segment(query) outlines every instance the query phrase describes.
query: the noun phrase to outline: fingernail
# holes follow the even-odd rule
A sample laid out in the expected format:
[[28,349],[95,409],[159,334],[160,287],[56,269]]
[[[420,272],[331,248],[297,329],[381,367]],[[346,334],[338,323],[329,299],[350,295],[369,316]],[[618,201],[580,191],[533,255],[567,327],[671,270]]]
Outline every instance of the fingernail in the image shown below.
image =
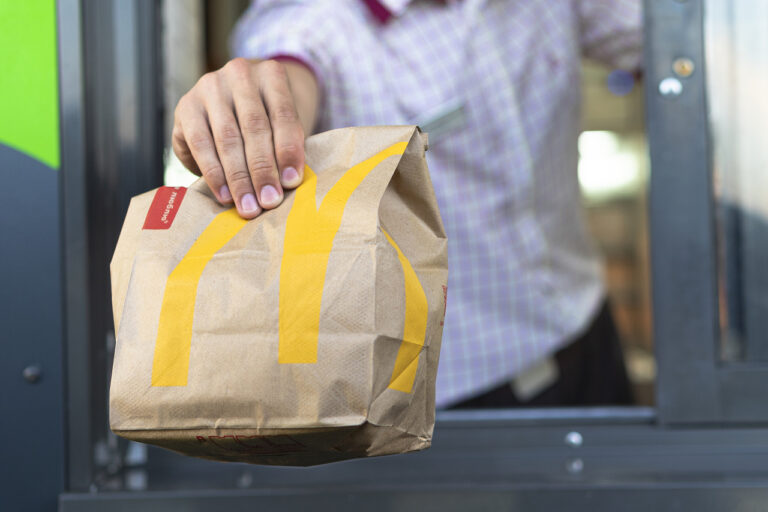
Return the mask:
[[227,185],[225,185],[220,188],[219,192],[220,198],[224,201],[230,201],[232,198],[230,191]]
[[282,172],[282,178],[284,183],[288,185],[292,185],[299,179],[299,175],[297,171],[294,167],[286,167]]
[[242,210],[246,213],[251,213],[259,210],[258,204],[253,194],[247,193],[242,197],[241,202],[241,206]]
[[279,194],[275,188],[271,185],[265,185],[261,190],[260,196],[262,205],[271,205],[279,201]]

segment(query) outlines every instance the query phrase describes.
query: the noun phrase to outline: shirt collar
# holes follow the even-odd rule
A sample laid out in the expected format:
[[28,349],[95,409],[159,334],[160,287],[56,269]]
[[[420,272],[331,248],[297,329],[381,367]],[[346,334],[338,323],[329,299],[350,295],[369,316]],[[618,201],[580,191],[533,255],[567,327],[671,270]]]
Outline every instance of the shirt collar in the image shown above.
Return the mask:
[[380,23],[385,24],[393,17],[400,16],[410,3],[413,0],[362,0],[372,14]]

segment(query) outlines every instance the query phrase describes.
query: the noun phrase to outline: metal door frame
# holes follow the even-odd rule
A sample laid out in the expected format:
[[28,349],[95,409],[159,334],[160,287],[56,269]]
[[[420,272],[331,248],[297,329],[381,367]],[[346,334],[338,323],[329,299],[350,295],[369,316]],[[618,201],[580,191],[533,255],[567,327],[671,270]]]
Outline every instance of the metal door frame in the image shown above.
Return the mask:
[[[720,361],[719,342],[716,227],[711,156],[712,150],[707,102],[704,41],[704,10],[702,0],[648,0],[646,4],[646,58],[648,134],[652,165],[650,203],[650,221],[654,327],[658,365],[657,404],[660,422],[667,424],[765,424],[768,420],[768,407],[764,399],[764,390],[768,389],[768,365],[751,362],[724,363]],[[679,58],[688,58],[695,64],[694,72],[689,77],[677,76],[672,63]],[[665,79],[678,81],[680,92],[661,95],[659,85]]]
[[63,204],[61,214],[64,236],[64,268],[66,287],[64,297],[66,371],[64,384],[67,457],[65,470],[67,490],[80,492],[98,489],[121,468],[121,442],[109,431],[107,417],[107,394],[114,342],[111,326],[111,303],[103,298],[109,297],[109,263],[130,197],[162,184],[163,125],[159,41],[159,3],[152,0],[58,0],[58,30],[59,34]]

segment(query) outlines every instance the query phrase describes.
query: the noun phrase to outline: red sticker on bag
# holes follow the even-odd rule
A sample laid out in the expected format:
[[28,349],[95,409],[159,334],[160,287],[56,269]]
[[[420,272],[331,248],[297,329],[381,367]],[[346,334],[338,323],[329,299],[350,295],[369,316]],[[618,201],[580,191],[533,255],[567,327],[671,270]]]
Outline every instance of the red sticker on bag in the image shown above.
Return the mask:
[[157,189],[151,204],[142,229],[151,229],[155,230],[162,229],[169,229],[173,222],[186,192],[186,188],[182,187],[168,187],[164,186]]

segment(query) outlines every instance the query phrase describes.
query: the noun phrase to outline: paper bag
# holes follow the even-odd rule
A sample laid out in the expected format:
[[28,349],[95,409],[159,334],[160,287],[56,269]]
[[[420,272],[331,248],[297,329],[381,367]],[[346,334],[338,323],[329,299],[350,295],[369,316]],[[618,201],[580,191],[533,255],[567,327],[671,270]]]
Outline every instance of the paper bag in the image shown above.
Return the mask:
[[232,209],[219,204],[201,179],[188,189],[164,187],[135,197],[131,203],[111,264],[113,305],[117,340],[110,394],[110,426],[122,437],[209,459],[283,465],[310,465],[357,457],[401,453],[428,448],[433,431],[435,382],[445,308],[447,276],[446,238],[425,160],[426,138],[416,127],[343,128],[308,138],[304,182],[294,191],[286,191],[284,203],[247,222]]

